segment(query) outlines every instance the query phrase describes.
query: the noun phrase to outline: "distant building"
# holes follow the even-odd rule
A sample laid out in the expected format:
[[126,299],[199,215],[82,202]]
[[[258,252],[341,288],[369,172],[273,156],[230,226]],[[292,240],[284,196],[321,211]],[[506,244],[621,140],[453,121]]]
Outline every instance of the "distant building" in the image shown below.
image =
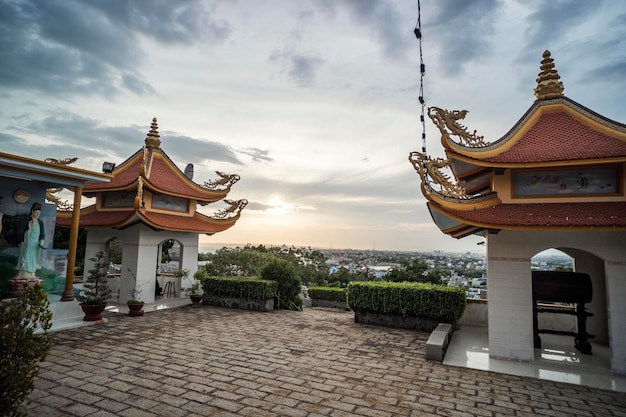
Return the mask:
[[428,114],[440,131],[447,159],[433,159],[422,153],[412,152],[409,159],[422,179],[422,190],[433,219],[441,231],[455,238],[477,235],[485,237],[487,245],[489,351],[491,356],[526,361],[534,361],[531,258],[546,249],[555,248],[574,258],[575,271],[589,273],[593,284],[593,301],[586,307],[595,315],[587,321],[589,333],[596,335],[596,342],[609,344],[612,357],[612,370],[626,375],[626,211],[625,179],[626,167],[626,125],[606,118],[563,95],[564,88],[550,53],[545,51],[535,90],[536,100],[515,125],[500,139],[490,142],[460,124],[467,111],[449,111],[434,107],[428,108]]

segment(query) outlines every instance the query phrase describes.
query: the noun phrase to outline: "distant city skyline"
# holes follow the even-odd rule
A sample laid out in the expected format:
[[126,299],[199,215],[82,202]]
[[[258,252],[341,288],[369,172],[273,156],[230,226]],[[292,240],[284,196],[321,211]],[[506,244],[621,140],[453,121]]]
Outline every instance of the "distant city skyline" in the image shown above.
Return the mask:
[[[417,19],[417,3],[400,0],[360,1],[275,0],[255,1],[190,0],[181,2],[111,2],[0,0],[0,90],[0,151],[38,159],[78,157],[75,167],[100,171],[104,161],[119,164],[142,147],[153,117],[158,118],[161,146],[182,171],[188,163],[194,164],[194,182],[216,180],[215,170],[242,176],[228,197],[250,201],[235,227],[212,237],[201,236],[200,245],[221,242],[368,249],[414,251],[485,252],[482,236],[454,240],[435,227],[420,191],[420,179],[408,160],[408,154],[422,149],[419,96],[419,48],[413,32]],[[543,50],[550,49],[568,97],[611,119],[626,124],[626,62],[622,47],[626,34],[626,2],[533,2],[480,0],[423,2],[421,16],[425,64],[424,95],[427,106],[470,111],[462,124],[493,142],[504,135],[531,106]],[[438,129],[426,120],[427,154],[444,158]],[[198,209],[209,216],[225,205],[219,203]]]

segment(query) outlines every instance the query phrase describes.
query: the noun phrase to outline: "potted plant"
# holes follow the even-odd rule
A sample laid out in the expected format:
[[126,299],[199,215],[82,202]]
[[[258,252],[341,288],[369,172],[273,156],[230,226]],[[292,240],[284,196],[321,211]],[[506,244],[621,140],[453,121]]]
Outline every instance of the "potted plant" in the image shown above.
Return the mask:
[[108,267],[108,261],[103,251],[99,251],[95,257],[88,259],[94,263],[93,269],[88,270],[88,275],[84,284],[84,293],[77,298],[85,315],[83,321],[97,321],[102,320],[102,313],[106,307],[109,298],[112,292],[108,285],[107,271]]
[[[201,275],[202,277],[201,271],[197,271],[194,275],[194,279],[191,282],[191,286],[184,289],[183,291],[189,296],[192,303],[192,307],[198,307],[202,299],[202,293],[200,281]],[[189,280],[189,269],[184,269],[178,272],[183,279]]]
[[127,305],[129,310],[129,316],[135,317],[136,316],[143,316],[144,314],[143,307],[144,303],[139,297],[142,291],[141,289],[141,285],[138,285],[135,274],[128,267],[127,269],[133,278],[134,282],[133,287],[129,292],[131,299],[127,301]]

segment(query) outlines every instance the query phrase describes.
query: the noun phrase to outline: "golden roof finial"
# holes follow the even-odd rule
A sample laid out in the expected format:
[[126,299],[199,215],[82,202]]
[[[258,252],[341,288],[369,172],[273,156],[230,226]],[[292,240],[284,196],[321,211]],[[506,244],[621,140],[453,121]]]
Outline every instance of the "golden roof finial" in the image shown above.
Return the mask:
[[555,67],[550,51],[546,50],[543,54],[543,59],[541,62],[541,71],[538,75],[537,81],[538,85],[535,89],[535,95],[538,100],[562,97],[564,89],[563,83],[559,81],[560,77]]
[[152,119],[151,129],[146,136],[145,143],[146,147],[156,148],[160,148],[160,136],[158,132],[158,126],[156,117]]

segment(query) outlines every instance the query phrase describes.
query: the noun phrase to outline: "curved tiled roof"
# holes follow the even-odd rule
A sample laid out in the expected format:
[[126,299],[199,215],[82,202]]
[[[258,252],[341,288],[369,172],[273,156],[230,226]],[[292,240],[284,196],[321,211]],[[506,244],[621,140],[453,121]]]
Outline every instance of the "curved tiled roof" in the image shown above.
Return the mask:
[[113,170],[111,181],[105,184],[89,184],[84,187],[84,193],[89,195],[91,190],[98,190],[121,189],[127,187],[137,181],[141,164],[141,157],[138,157],[141,151],[138,151]]
[[447,213],[457,220],[464,223],[485,228],[500,229],[508,229],[542,227],[603,228],[618,228],[622,230],[626,230],[626,202],[614,202],[590,203],[537,203],[515,204],[503,204],[471,211],[464,211],[447,208],[443,209],[436,207],[433,203],[428,203],[430,208],[434,208],[441,213]]
[[[79,227],[109,227],[121,229],[132,225],[140,221],[153,228],[159,230],[165,230],[191,232],[211,234],[223,231],[233,226],[239,218],[239,215],[228,219],[214,219],[196,212],[192,217],[175,214],[136,211],[134,210],[112,211],[95,211],[95,205],[81,210]],[[71,227],[71,213],[57,215],[56,224],[62,227]]]
[[184,197],[207,201],[216,201],[225,197],[228,193],[229,189],[217,191],[213,191],[202,188],[186,177],[169,159],[166,155],[162,154],[157,157],[152,157],[149,171],[146,176],[146,183],[155,187],[159,191],[169,194]]
[[509,149],[493,157],[483,159],[487,161],[501,163],[518,163],[541,162],[575,160],[586,160],[600,158],[622,157],[626,155],[626,141],[614,138],[595,130],[575,119],[565,111],[543,114],[536,123]]
[[143,222],[151,226],[160,229],[189,232],[196,232],[208,234],[212,234],[226,230],[234,225],[239,216],[228,219],[220,220],[213,219],[196,212],[193,217],[184,217],[152,212],[145,212],[140,215],[145,221]]
[[[80,210],[81,211],[79,227],[108,227],[123,223],[134,215],[134,210],[120,211],[95,211],[95,206],[91,206]],[[62,227],[71,227],[71,213],[57,213],[56,224]]]

